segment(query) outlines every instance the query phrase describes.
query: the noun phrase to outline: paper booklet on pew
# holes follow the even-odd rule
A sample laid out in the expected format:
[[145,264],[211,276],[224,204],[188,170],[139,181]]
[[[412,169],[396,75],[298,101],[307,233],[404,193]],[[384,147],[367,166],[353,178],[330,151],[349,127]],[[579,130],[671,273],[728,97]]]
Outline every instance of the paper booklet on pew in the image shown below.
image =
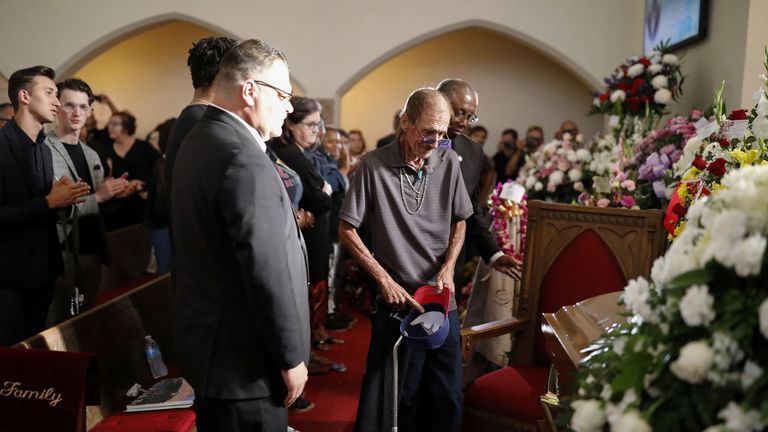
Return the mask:
[[186,408],[191,407],[194,402],[194,392],[190,384],[180,377],[165,379],[157,383],[144,393],[127,405],[125,412],[134,412],[167,409]]

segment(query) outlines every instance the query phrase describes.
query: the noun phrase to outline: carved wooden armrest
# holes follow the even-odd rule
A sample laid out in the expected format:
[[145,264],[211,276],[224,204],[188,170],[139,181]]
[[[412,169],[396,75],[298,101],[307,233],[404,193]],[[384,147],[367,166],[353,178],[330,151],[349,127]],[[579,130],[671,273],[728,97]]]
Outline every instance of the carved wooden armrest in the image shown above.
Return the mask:
[[522,329],[528,321],[528,318],[516,318],[512,317],[478,325],[463,329],[460,332],[462,356],[465,366],[471,360],[471,356],[474,350],[474,342],[514,332]]

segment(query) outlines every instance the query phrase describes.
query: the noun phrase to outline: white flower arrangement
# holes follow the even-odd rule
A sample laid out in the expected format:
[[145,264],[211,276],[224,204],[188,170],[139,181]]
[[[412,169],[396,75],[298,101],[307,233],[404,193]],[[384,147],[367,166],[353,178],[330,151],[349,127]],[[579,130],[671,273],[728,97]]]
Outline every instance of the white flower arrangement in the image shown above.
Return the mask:
[[[636,430],[759,431],[768,427],[768,378],[765,374],[768,363],[765,347],[768,342],[768,257],[765,250],[768,226],[768,166],[750,165],[727,173],[722,180],[722,188],[695,202],[690,208],[687,224],[665,255],[656,260],[651,271],[651,282],[640,278],[629,280],[621,299],[633,316],[629,323],[615,327],[596,343],[598,349],[580,366],[573,407],[582,406],[579,418],[571,417],[570,426],[592,431]],[[594,416],[588,421],[584,416],[588,413]]]

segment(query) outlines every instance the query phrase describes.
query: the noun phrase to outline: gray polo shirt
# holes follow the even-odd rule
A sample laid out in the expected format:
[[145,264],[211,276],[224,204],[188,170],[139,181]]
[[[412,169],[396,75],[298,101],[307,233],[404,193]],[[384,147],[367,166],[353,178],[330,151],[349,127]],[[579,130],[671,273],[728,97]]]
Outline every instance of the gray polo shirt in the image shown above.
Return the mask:
[[[435,277],[443,264],[449,241],[451,224],[469,217],[474,211],[461,175],[459,162],[455,152],[441,148],[434,150],[421,170],[421,175],[406,164],[401,154],[399,142],[366,153],[353,177],[339,216],[343,220],[358,228],[364,223],[369,224],[372,235],[370,249],[377,261],[395,280],[411,293],[422,285],[435,283]],[[422,190],[423,201],[420,208],[416,197]]]

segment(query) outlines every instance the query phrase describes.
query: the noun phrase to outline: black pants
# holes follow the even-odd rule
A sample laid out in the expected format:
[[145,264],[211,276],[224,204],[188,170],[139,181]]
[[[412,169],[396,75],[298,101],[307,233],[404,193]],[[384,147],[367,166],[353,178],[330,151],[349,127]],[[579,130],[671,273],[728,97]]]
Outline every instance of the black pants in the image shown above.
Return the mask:
[[30,289],[18,289],[6,288],[0,289],[0,346],[10,346],[22,341],[40,332],[45,329],[46,320],[53,295],[53,279],[43,286]]
[[273,397],[237,400],[200,397],[196,395],[195,406],[197,431],[205,432],[286,432],[288,423],[287,409],[282,406],[282,400],[277,400]]
[[[461,419],[463,372],[460,353],[458,314],[456,310],[449,312],[450,332],[445,344],[438,349],[427,351],[409,349],[404,341],[400,348],[398,359],[400,398],[398,427],[401,432],[419,431],[454,432],[459,430]],[[378,304],[378,311],[373,314],[371,340],[354,429],[355,432],[378,432],[391,430],[393,402],[392,348],[400,335],[399,328],[400,321],[390,316],[392,310]]]

